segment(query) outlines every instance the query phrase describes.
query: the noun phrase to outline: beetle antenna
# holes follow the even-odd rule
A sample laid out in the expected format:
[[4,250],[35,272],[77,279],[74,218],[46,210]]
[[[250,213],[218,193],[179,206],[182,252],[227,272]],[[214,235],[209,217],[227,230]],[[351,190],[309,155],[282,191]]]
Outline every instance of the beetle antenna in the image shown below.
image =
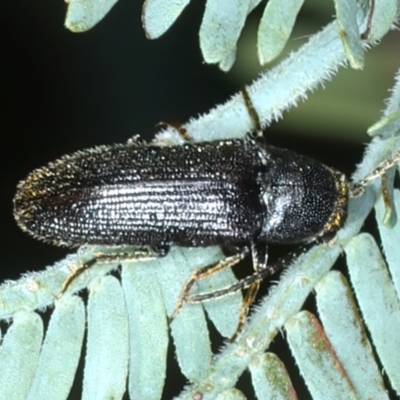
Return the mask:
[[355,184],[351,185],[349,195],[350,193],[350,197],[357,197],[361,196],[364,192],[365,188],[368,184],[368,183],[385,174],[385,172],[394,166],[400,161],[400,149],[393,153],[391,158],[383,160],[374,170],[363,179]]

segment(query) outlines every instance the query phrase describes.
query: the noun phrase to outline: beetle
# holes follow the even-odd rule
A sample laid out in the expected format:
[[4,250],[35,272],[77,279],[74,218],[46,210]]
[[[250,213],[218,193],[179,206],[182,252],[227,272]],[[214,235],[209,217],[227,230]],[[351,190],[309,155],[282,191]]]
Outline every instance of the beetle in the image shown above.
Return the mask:
[[[229,245],[239,249],[237,254],[222,261],[216,265],[195,271],[182,289],[171,320],[187,300],[190,289],[196,281],[237,263],[251,251],[255,273],[235,286],[232,290],[250,287],[242,308],[238,330],[243,326],[248,307],[253,301],[261,279],[274,271],[267,266],[267,246],[274,243],[287,244],[315,241],[329,241],[344,224],[347,209],[349,185],[344,174],[308,157],[280,148],[268,145],[262,136],[249,134],[243,139],[184,144],[177,146],[159,146],[136,139],[123,144],[96,147],[67,155],[32,172],[18,186],[14,201],[14,216],[19,226],[37,239],[60,246],[77,247],[85,245],[123,245],[150,246],[159,255],[165,254],[169,246],[192,246]],[[229,288],[217,293],[192,296],[190,301],[195,302],[229,293]],[[64,292],[76,273],[65,281]],[[81,271],[97,261],[93,260],[82,267]]]
[[14,201],[14,215],[19,226],[37,239],[60,246],[78,247],[85,244],[110,245],[126,244],[156,246],[206,246],[220,244],[242,245],[252,243],[298,243],[317,238],[328,241],[344,223],[348,198],[348,185],[345,175],[310,158],[287,150],[267,145],[262,138],[249,136],[242,140],[229,140],[165,147],[137,142],[119,145],[101,146],[67,155],[34,171],[18,185]]

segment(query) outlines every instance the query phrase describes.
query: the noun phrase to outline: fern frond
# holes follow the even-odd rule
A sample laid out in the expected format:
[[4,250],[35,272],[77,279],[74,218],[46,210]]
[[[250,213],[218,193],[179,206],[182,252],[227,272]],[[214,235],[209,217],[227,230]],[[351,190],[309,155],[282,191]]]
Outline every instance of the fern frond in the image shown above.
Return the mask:
[[[201,51],[205,62],[218,64],[223,71],[228,71],[235,62],[237,43],[248,16],[261,1],[257,0],[207,0],[199,35]],[[364,3],[353,0],[335,0],[336,18],[335,24],[350,64],[354,68],[362,68],[364,55],[362,38],[371,43],[381,39],[389,30],[394,23],[398,15],[397,2],[393,0],[384,0]],[[268,0],[258,30],[257,52],[261,66],[277,58],[285,46],[292,32],[298,14],[303,4],[303,0],[293,0],[282,2],[278,0]],[[159,38],[170,28],[188,4],[189,0],[146,0],[143,5],[142,23],[147,37],[151,39]],[[109,0],[100,2],[91,0],[70,0],[65,23],[67,28],[75,32],[82,32],[91,28],[104,18],[117,0]]]

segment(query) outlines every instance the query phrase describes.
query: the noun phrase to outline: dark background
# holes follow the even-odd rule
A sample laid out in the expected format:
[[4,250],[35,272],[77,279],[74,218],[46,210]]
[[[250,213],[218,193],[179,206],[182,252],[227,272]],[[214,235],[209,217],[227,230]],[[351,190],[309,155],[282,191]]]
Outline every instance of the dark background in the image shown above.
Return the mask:
[[[53,0],[14,0],[0,2],[0,46],[3,54],[0,69],[2,79],[0,169],[1,173],[0,210],[0,243],[1,279],[16,279],[22,272],[40,270],[64,256],[68,252],[34,240],[20,230],[15,223],[12,214],[12,200],[17,183],[33,169],[70,152],[99,144],[122,142],[137,133],[148,139],[152,138],[158,122],[182,123],[222,102],[256,77],[259,70],[255,55],[256,31],[262,8],[258,7],[252,15],[240,42],[238,61],[228,75],[217,68],[203,63],[198,43],[198,32],[205,3],[198,1],[191,3],[170,31],[158,40],[150,41],[145,38],[140,19],[141,2],[136,0],[120,0],[105,19],[89,32],[78,34],[71,33],[63,27],[67,4]],[[337,78],[310,96],[310,100],[284,115],[286,119],[275,124],[266,132],[270,142],[314,157],[325,163],[350,174],[362,157],[363,143],[370,141],[365,130],[378,119],[398,65],[395,59],[400,42],[394,33],[384,40],[381,46],[368,54],[364,71],[342,70]],[[309,4],[300,14],[298,27],[289,46],[298,47],[306,35],[312,33],[331,20],[334,9],[320,9]]]

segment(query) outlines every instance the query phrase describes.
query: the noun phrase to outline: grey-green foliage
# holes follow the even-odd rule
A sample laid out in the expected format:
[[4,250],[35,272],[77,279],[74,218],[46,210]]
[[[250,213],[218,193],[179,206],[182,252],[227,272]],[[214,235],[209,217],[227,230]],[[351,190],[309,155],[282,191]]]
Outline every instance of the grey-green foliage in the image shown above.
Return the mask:
[[[244,331],[235,343],[227,344],[217,356],[212,354],[204,311],[224,337],[229,337],[235,331],[241,300],[240,293],[204,304],[186,305],[170,327],[179,366],[192,384],[179,397],[191,399],[198,393],[205,399],[244,398],[234,387],[238,378],[248,368],[258,398],[290,398],[294,391],[283,363],[266,349],[282,328],[286,332],[289,345],[307,385],[314,398],[369,398],[387,398],[380,371],[372,351],[373,346],[394,390],[400,394],[400,370],[397,357],[400,324],[399,225],[395,225],[395,214],[380,199],[376,207],[377,221],[390,274],[372,236],[359,233],[365,219],[381,195],[380,179],[368,186],[363,196],[350,201],[348,221],[332,244],[315,246],[295,261],[254,311]],[[127,386],[131,399],[157,399],[161,396],[166,374],[166,356],[169,338],[167,318],[175,305],[180,289],[192,270],[215,262],[224,256],[218,248],[188,249],[173,248],[166,258],[122,264],[120,280],[106,275],[118,265],[96,265],[79,276],[64,295],[58,297],[63,283],[72,270],[98,253],[135,251],[129,248],[103,247],[85,247],[42,272],[28,274],[16,282],[6,282],[0,288],[0,318],[13,321],[3,339],[0,350],[0,398],[15,399],[35,398],[64,399],[68,394],[83,346],[86,351],[82,397],[90,399],[121,398]],[[277,66],[259,77],[248,89],[263,126],[278,118],[347,63],[355,67],[362,66],[364,49],[373,41],[360,41],[360,33],[369,28],[369,37],[377,41],[387,31],[397,13],[397,3],[392,1],[375,1],[375,12],[371,14],[351,1],[336,1],[338,20],[332,23],[310,38],[309,42]],[[184,125],[195,141],[242,137],[253,126],[240,94],[199,118]],[[399,148],[398,126],[400,90],[397,78],[382,118],[370,131],[374,136],[354,177],[358,181]],[[352,282],[363,320],[344,276],[329,270],[344,249],[347,256]],[[228,270],[202,283],[195,289],[203,292],[226,286],[236,280]],[[301,310],[304,301],[315,288],[320,321],[313,315]],[[157,142],[176,143],[180,139],[173,130],[166,129],[157,136]],[[49,306],[55,306],[46,333],[39,312]],[[278,3],[271,0],[265,14],[276,15]],[[88,288],[89,296],[86,306],[77,293],[84,288]],[[167,7],[163,2],[147,0],[144,7]],[[388,194],[393,193],[393,172],[387,176]],[[206,14],[218,8],[213,0],[207,2]],[[395,190],[393,203],[400,207],[400,194]],[[182,9],[187,1],[166,2]],[[243,20],[247,14],[239,7],[237,13]],[[246,5],[248,10],[258,2],[239,2]],[[371,334],[372,344],[366,337],[365,324]],[[83,341],[86,326],[88,340]],[[90,5],[97,9],[97,2]]]
[[[230,69],[235,61],[237,43],[248,16],[261,2],[260,0],[207,0],[205,10],[199,32],[200,46],[205,63],[217,63],[222,70],[226,71]],[[363,46],[360,40],[360,35],[366,35],[370,42],[378,40],[386,34],[397,17],[397,0],[386,0],[358,2],[354,0],[334,0],[339,33],[349,61],[353,68],[361,68],[363,64]],[[283,3],[279,0],[269,0],[265,5],[264,11],[260,22],[257,34],[257,50],[259,61],[263,65],[273,60],[280,54],[289,38],[299,12],[305,0],[287,0]],[[177,19],[189,3],[189,0],[176,0],[172,1],[158,0],[146,0],[143,5],[142,16],[143,27],[148,39],[157,39],[166,32]],[[75,32],[82,32],[90,29],[105,17],[117,0],[108,0],[100,2],[93,0],[70,0],[65,24],[68,29]]]

